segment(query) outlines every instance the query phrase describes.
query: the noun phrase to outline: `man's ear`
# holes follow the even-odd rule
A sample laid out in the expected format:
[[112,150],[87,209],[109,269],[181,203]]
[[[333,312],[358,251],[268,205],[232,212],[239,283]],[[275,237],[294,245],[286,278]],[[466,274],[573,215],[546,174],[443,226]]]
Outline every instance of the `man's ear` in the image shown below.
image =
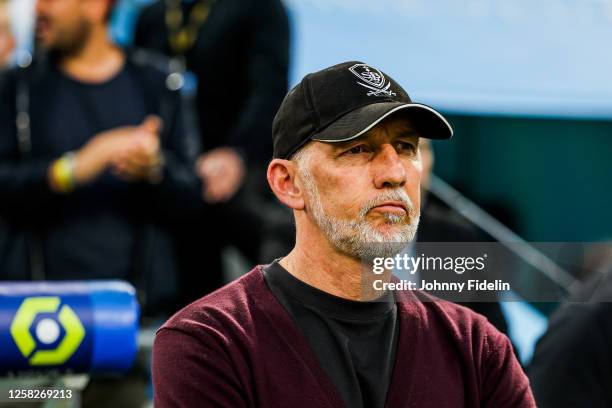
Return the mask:
[[303,192],[296,183],[297,171],[297,166],[295,162],[289,160],[277,159],[273,159],[270,163],[267,170],[267,177],[269,185],[276,196],[283,204],[295,210],[303,210],[305,206]]

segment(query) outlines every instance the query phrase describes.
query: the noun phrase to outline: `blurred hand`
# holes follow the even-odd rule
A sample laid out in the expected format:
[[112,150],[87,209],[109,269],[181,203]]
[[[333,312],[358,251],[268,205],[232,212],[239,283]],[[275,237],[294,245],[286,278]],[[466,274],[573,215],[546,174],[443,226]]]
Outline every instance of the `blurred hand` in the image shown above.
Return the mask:
[[[124,178],[132,180],[151,176],[151,169],[161,164],[158,133],[161,126],[161,119],[152,116],[147,118],[140,126],[121,127],[100,133],[92,138],[85,146],[74,153],[74,181],[76,185],[86,184],[98,178],[104,171],[113,166],[117,174]],[[55,188],[53,181],[50,176],[51,187]]]
[[157,174],[162,164],[162,158],[160,148],[159,134],[162,127],[162,122],[160,118],[156,116],[148,116],[140,126],[134,128],[132,136],[130,137],[129,144],[112,159],[114,173],[124,179],[129,181],[150,179]]
[[246,172],[244,163],[240,155],[233,148],[222,147],[210,151],[200,156],[196,165],[198,174],[202,180],[204,185],[203,198],[210,203],[214,203],[226,201],[233,197],[240,187],[243,181]]
[[100,133],[93,138],[84,146],[75,153],[74,177],[76,185],[86,184],[96,179],[111,165],[113,158],[117,156],[120,152],[128,147],[130,143],[130,138],[133,133],[133,127],[122,127]]

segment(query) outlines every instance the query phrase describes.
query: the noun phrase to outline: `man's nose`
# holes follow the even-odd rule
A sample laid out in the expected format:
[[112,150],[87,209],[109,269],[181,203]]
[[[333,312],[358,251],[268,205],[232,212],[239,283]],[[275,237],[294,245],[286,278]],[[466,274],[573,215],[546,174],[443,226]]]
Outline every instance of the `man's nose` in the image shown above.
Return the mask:
[[406,182],[406,171],[402,162],[395,148],[390,144],[384,144],[377,154],[374,160],[374,181],[376,188],[392,188],[403,187]]

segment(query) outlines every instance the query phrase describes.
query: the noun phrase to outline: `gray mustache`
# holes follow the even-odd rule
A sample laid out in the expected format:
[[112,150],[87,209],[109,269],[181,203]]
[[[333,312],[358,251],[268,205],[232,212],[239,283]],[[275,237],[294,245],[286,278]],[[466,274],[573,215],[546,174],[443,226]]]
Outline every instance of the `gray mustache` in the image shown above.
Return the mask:
[[360,214],[361,218],[365,217],[370,210],[379,205],[387,201],[398,201],[403,203],[406,207],[410,216],[413,216],[414,212],[414,206],[407,193],[404,190],[398,189],[385,192],[376,198],[365,203],[362,207]]

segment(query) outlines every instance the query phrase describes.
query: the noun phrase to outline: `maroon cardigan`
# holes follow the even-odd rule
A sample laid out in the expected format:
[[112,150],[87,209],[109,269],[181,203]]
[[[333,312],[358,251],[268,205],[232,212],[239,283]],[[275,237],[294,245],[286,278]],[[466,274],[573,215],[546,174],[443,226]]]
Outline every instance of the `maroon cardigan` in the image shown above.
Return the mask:
[[[155,407],[288,407],[292,408],[345,407],[340,394],[322,367],[299,329],[268,288],[263,278],[262,267],[258,266],[246,275],[179,311],[157,333],[153,351],[153,376]],[[387,399],[387,407],[443,408],[448,407],[535,407],[528,381],[515,357],[509,340],[482,317],[466,308],[444,301],[416,301],[414,294],[398,292],[398,311],[400,331],[395,364]]]

